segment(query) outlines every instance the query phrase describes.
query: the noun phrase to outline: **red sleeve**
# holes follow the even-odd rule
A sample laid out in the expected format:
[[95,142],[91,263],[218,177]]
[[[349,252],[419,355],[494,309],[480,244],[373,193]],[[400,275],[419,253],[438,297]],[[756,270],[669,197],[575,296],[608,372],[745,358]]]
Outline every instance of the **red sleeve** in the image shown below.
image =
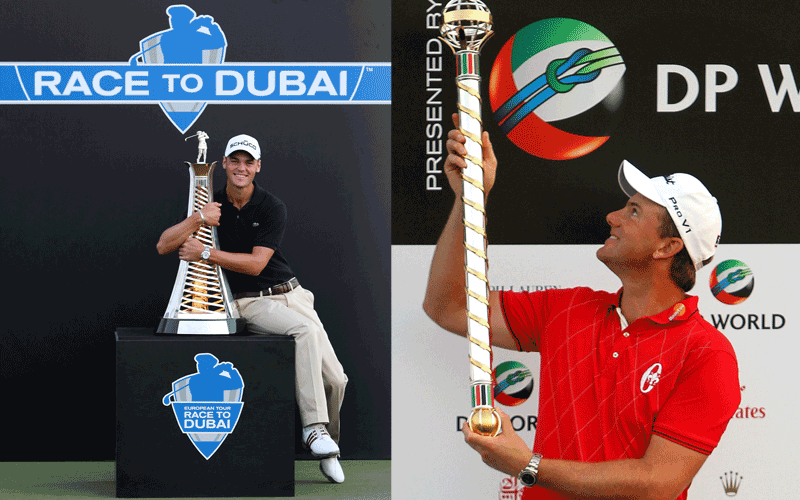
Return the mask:
[[545,294],[540,292],[533,293],[505,291],[500,293],[500,301],[502,312],[507,326],[517,345],[519,351],[539,351],[540,339],[539,333],[543,323],[542,319],[547,317]]
[[704,454],[709,455],[717,445],[731,418],[737,410],[741,400],[737,361],[731,347],[730,350],[714,350],[701,355],[697,362],[680,375],[675,387],[654,422],[653,432],[672,441]]
[[[576,304],[580,305],[593,298],[597,293],[587,288],[571,288],[569,289],[554,289],[532,292],[522,292],[504,291],[500,293],[500,302],[502,311],[507,327],[516,341],[517,347],[520,351],[534,351],[543,352],[543,341],[555,342],[558,346],[563,340],[559,336],[566,336],[567,331],[548,331],[548,327],[555,315],[568,310]],[[548,335],[541,335],[547,330]],[[555,335],[560,338],[550,338]]]

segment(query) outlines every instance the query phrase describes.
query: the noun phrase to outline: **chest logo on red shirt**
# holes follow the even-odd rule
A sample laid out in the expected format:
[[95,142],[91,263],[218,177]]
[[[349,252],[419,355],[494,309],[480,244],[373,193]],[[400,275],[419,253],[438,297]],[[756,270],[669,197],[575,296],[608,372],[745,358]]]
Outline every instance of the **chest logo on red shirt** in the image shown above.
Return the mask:
[[662,366],[660,363],[656,363],[646,370],[641,379],[640,384],[640,388],[643,393],[647,393],[651,391],[656,384],[660,381],[660,377],[662,372]]

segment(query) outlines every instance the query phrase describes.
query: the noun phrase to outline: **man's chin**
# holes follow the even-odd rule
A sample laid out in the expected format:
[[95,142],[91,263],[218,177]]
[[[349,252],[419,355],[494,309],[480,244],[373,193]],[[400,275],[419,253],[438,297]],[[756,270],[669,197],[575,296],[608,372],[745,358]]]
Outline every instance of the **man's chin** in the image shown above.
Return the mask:
[[611,256],[604,252],[605,247],[600,247],[596,252],[596,256],[598,260],[607,266],[610,270],[614,271],[614,260]]
[[606,246],[601,246],[603,247],[598,248],[596,252],[596,258],[605,264],[608,258],[608,255],[604,253],[605,247]]

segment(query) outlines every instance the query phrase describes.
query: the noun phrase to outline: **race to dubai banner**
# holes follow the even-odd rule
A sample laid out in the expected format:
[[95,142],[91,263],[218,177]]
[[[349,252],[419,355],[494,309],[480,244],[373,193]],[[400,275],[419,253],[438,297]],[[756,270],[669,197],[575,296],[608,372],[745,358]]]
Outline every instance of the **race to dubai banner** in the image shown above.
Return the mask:
[[[721,241],[713,262],[701,270],[690,294],[698,296],[700,313],[731,341],[738,357],[742,402],[720,443],[702,467],[689,490],[689,499],[795,498],[796,492],[791,480],[800,431],[793,418],[800,410],[791,374],[791,346],[800,330],[795,262],[800,254],[800,223],[795,208],[800,202],[800,169],[794,164],[800,150],[796,135],[800,109],[797,15],[778,1],[755,6],[702,1],[666,6],[624,0],[600,5],[594,2],[490,2],[494,35],[482,48],[480,63],[483,126],[489,133],[499,162],[497,180],[487,200],[489,279],[491,289],[536,290],[585,286],[615,292],[621,283],[594,255],[610,232],[605,216],[627,202],[617,182],[617,169],[624,158],[651,177],[686,171],[702,180],[719,202],[723,218]],[[415,0],[392,5],[392,246],[392,402],[393,498],[517,498],[523,490],[517,481],[491,469],[464,443],[460,428],[470,412],[467,341],[438,328],[421,310],[433,248],[455,200],[443,170],[446,137],[456,110],[455,56],[437,37],[443,2]],[[502,390],[496,397],[496,405],[511,416],[514,429],[531,445],[536,434],[540,355],[495,349],[493,372]]]

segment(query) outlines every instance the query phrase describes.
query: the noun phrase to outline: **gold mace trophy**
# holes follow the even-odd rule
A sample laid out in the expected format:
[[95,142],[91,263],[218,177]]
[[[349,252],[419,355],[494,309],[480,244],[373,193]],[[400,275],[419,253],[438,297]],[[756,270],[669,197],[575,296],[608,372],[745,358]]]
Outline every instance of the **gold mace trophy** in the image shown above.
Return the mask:
[[[241,318],[223,271],[220,267],[205,261],[190,262],[181,260],[178,273],[166,311],[157,329],[158,334],[226,335],[238,333],[245,328],[245,320]],[[213,199],[212,174],[217,162],[210,164],[205,163],[207,150],[206,141],[209,137],[205,132],[200,131],[196,134],[186,138],[197,137],[199,141],[197,163],[184,162],[189,166],[190,184],[187,213],[187,217],[200,210]],[[217,228],[203,224],[192,236],[208,247],[217,248]]]
[[481,98],[480,92],[479,57],[482,44],[493,34],[491,12],[481,0],[450,0],[444,7],[440,37],[455,53],[457,65],[456,83],[458,96],[459,131],[466,137],[466,167],[463,171],[464,237],[469,351],[473,409],[469,419],[470,429],[482,435],[495,436],[502,430],[499,415],[495,409],[492,387],[492,363],[491,336],[489,320],[489,299],[485,203],[482,141]]

